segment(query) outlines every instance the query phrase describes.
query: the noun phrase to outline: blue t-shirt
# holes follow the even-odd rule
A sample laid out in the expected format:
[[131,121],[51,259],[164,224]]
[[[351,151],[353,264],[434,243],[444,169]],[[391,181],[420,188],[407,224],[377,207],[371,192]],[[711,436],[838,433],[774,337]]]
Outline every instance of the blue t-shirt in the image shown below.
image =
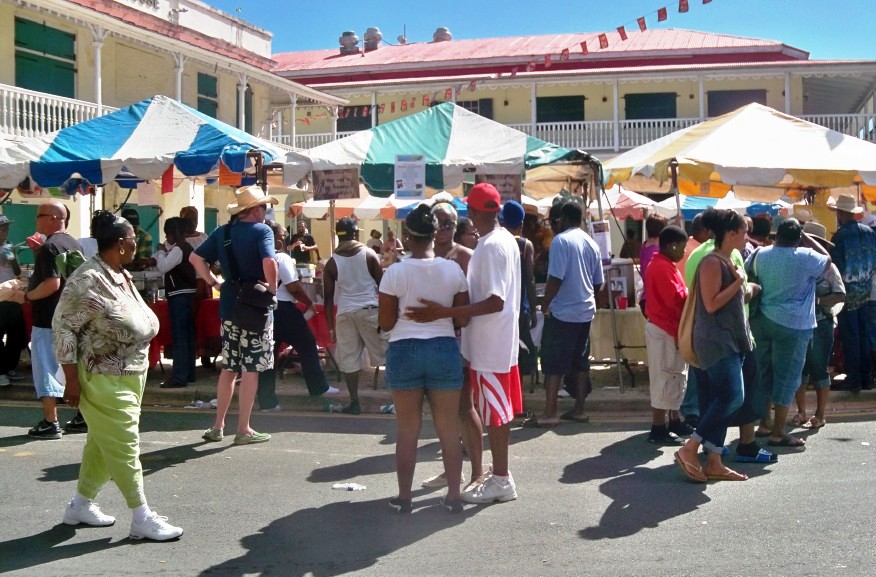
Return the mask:
[[579,228],[571,228],[555,236],[550,244],[548,275],[563,281],[556,295],[549,306],[551,315],[557,319],[566,322],[589,322],[594,318],[596,309],[593,286],[605,283],[598,245],[589,235]]
[[869,227],[855,221],[851,221],[840,227],[831,239],[835,246],[830,252],[832,260],[839,270],[847,292],[843,310],[855,310],[865,305],[869,298],[871,287],[871,278],[876,270],[876,233]]
[[[263,223],[244,222],[236,221],[231,225],[231,244],[234,252],[241,281],[265,281],[262,260],[266,258],[273,258],[275,252],[274,245],[274,237],[271,228]],[[223,278],[229,282],[223,282],[220,289],[220,320],[231,320],[235,295],[230,266],[224,244],[225,240],[225,230],[228,225],[223,225],[214,230],[209,236],[194,252],[209,262],[219,261]]]
[[755,273],[763,289],[760,310],[768,318],[779,325],[798,330],[807,330],[816,327],[815,312],[815,283],[827,267],[828,257],[808,248],[796,247],[786,247],[773,245],[759,249],[751,255],[746,263],[746,269]]

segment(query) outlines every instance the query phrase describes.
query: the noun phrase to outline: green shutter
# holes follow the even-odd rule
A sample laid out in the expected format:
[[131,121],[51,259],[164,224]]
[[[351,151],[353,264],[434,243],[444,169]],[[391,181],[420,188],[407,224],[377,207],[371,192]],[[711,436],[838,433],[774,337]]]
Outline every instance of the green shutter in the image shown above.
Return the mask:
[[15,18],[15,46],[48,55],[76,61],[75,47],[76,35],[47,26],[45,24],[19,18]]
[[21,88],[52,94],[64,97],[75,98],[75,68],[73,64],[23,52],[16,52],[15,59],[15,85]]
[[213,118],[218,118],[218,103],[214,100],[207,98],[198,97],[197,110],[202,113]]
[[198,73],[198,95],[209,98],[218,98],[218,86],[217,77],[202,73]]

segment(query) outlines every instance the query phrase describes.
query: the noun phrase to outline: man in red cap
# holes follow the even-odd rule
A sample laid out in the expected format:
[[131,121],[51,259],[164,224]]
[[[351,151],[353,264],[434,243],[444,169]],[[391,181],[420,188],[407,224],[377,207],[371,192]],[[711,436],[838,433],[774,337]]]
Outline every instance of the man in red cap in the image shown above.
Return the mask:
[[483,422],[487,426],[493,462],[492,470],[481,484],[471,483],[460,497],[470,503],[506,502],[517,498],[516,486],[508,467],[511,421],[522,409],[522,391],[517,367],[519,334],[518,319],[521,294],[521,275],[519,251],[513,236],[498,223],[498,216],[501,206],[501,199],[496,187],[487,183],[479,183],[472,188],[467,198],[469,217],[481,236],[469,263],[467,275],[471,304],[463,307],[446,307],[424,300],[425,308],[407,308],[409,318],[423,322],[449,317],[472,318],[462,333],[462,355],[469,361],[474,401]]

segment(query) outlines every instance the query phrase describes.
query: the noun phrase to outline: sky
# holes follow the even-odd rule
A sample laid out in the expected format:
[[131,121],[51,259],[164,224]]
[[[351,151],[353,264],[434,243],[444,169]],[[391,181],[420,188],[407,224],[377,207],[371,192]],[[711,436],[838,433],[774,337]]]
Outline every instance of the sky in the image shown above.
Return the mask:
[[[541,2],[517,0],[490,1],[454,0],[421,1],[307,0],[203,0],[208,4],[273,32],[273,53],[338,48],[337,40],[343,31],[354,30],[361,39],[367,27],[379,27],[386,41],[393,42],[405,31],[409,42],[429,42],[436,27],[448,27],[455,39],[487,38],[562,33],[612,31],[623,24],[628,30],[637,30],[636,18],[644,15],[649,28],[678,28],[774,40],[810,52],[810,59],[876,59],[876,42],[873,37],[874,0],[713,0],[705,5],[699,0],[689,0],[689,13],[678,13],[678,0],[630,0],[602,2],[583,0],[575,2]],[[665,5],[670,17],[658,25],[656,11]]]

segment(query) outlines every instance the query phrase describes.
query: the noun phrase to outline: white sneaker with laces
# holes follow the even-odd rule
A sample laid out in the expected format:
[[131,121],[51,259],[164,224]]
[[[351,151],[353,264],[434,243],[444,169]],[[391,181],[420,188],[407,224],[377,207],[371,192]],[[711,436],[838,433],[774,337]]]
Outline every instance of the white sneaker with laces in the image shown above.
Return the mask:
[[491,475],[480,485],[461,494],[461,499],[468,503],[480,504],[498,502],[504,502],[517,499],[516,485],[510,472],[506,481],[499,480],[495,475]]
[[563,388],[562,388],[558,390],[557,396],[560,398],[569,398],[571,397],[570,393]]
[[274,407],[266,409],[260,409],[260,412],[265,413],[274,413],[281,412],[281,409],[282,410],[280,405],[279,405],[274,406]]
[[340,393],[340,389],[337,388],[332,386],[328,386],[330,387],[321,395],[324,396],[329,396],[336,395]]
[[152,511],[148,517],[141,523],[137,523],[132,520],[129,537],[133,539],[149,539],[157,541],[164,541],[180,537],[184,533],[182,528],[173,526],[166,522],[168,517],[158,515],[155,511]]
[[110,526],[114,524],[116,519],[109,515],[103,513],[94,501],[75,509],[71,500],[65,509],[63,520],[64,524],[69,525],[76,525],[83,524],[91,526]]

